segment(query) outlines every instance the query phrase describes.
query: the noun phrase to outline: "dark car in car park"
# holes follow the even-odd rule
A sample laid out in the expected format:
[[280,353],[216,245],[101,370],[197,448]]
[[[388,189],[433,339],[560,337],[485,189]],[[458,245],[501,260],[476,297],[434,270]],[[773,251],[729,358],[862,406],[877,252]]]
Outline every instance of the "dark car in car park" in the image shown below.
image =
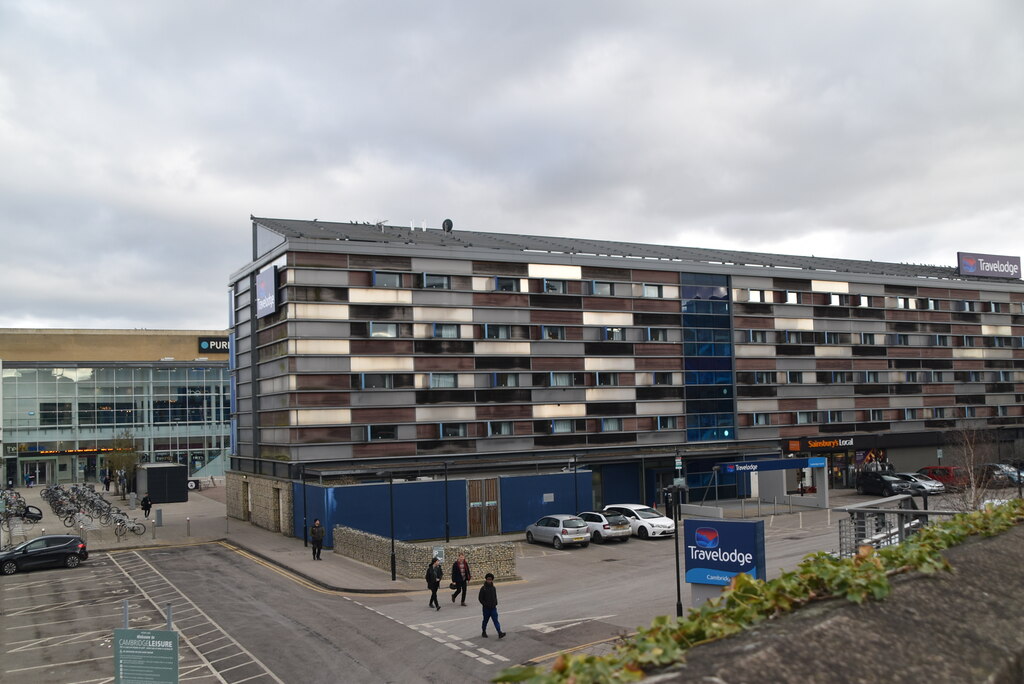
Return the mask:
[[12,548],[0,552],[0,573],[7,575],[36,568],[62,566],[70,568],[78,567],[82,561],[86,561],[89,555],[85,541],[81,537],[73,535],[44,535],[22,543]]
[[911,484],[891,473],[878,471],[864,471],[857,476],[856,489],[859,494],[873,494],[883,496],[892,496],[898,494],[911,494]]

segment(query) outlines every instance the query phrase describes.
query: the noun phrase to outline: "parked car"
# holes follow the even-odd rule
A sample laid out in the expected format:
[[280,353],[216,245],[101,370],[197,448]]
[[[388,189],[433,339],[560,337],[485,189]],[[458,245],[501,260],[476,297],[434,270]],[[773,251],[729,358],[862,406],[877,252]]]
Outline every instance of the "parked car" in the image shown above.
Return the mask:
[[858,474],[856,482],[856,489],[859,494],[872,494],[884,496],[892,496],[898,494],[911,494],[911,484],[891,473],[878,471],[864,471]]
[[632,534],[632,527],[628,519],[619,513],[607,512],[582,512],[577,515],[587,523],[591,536],[591,540],[596,543],[602,543],[608,540],[628,541]]
[[673,520],[663,515],[655,509],[641,504],[612,504],[604,507],[603,512],[612,512],[620,514],[626,517],[630,524],[633,535],[643,539],[674,535],[676,526]]
[[993,464],[1004,472],[1007,477],[1010,484],[1014,485],[1018,485],[1018,478],[1020,475],[1020,479],[1024,480],[1024,466],[1019,472],[1014,465],[1006,464]]
[[901,473],[894,473],[895,476],[910,483],[911,492],[918,495],[925,494],[932,495],[945,493],[945,486],[940,482],[920,473],[910,472],[903,472]]
[[918,473],[925,475],[942,483],[948,491],[959,491],[964,489],[969,483],[968,475],[965,469],[959,466],[951,466],[940,465],[936,466],[928,466],[918,469]]
[[586,522],[577,516],[568,514],[558,514],[543,517],[533,524],[526,527],[526,542],[531,543],[539,542],[552,544],[556,549],[561,549],[567,544],[577,544],[582,547],[587,547],[591,539],[590,531]]
[[980,465],[977,470],[978,476],[978,482],[983,486],[993,488],[1007,487],[1011,484],[1011,480],[1007,472],[998,464],[990,463]]
[[44,535],[25,542],[5,551],[0,552],[0,572],[5,575],[10,575],[16,572],[41,567],[63,566],[74,568],[89,557],[85,541],[81,537],[72,535]]

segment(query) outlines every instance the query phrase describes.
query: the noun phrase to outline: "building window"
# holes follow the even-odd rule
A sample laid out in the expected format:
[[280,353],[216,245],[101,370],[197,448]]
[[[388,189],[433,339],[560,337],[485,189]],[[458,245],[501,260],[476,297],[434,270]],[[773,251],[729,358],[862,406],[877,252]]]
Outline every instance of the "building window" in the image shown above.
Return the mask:
[[492,386],[497,387],[519,387],[519,375],[515,373],[494,373],[492,379]]
[[867,383],[876,383],[880,382],[880,375],[878,371],[866,371],[864,374],[864,381]]
[[381,440],[392,440],[397,439],[397,426],[393,425],[371,425],[367,427],[368,434],[368,438],[370,441]]
[[890,345],[899,346],[909,346],[909,335],[901,333],[890,334]]
[[811,424],[819,422],[818,412],[814,411],[797,411],[797,424]]
[[569,387],[574,386],[574,373],[568,372],[552,372],[550,375],[550,387]]
[[841,333],[836,332],[832,332],[826,331],[824,334],[824,343],[828,345],[833,345],[842,344],[842,337]]
[[370,331],[370,336],[374,338],[396,338],[398,335],[398,324],[394,323],[387,323],[371,322],[369,327]]
[[904,309],[917,309],[917,300],[909,297],[897,297],[896,300],[897,304],[897,308]]
[[657,419],[657,430],[666,430],[677,429],[678,420],[676,416],[659,416]]
[[570,433],[575,431],[575,420],[571,419],[559,419],[551,421],[551,433]]
[[1005,405],[999,405],[997,408],[997,415],[1000,417],[1008,417],[1010,414],[1009,410],[1009,406]]
[[875,333],[866,332],[862,332],[860,335],[860,340],[861,344],[868,345],[875,345]]
[[500,277],[495,277],[495,288],[497,291],[508,292],[518,292],[520,288],[520,282],[518,278]]
[[511,326],[504,324],[485,324],[484,329],[484,337],[487,339],[511,339]]
[[870,421],[875,422],[880,422],[884,421],[884,410],[880,409],[870,409],[869,413],[869,417]]
[[623,429],[623,422],[621,418],[606,418],[601,421],[601,432],[620,431]]
[[919,409],[913,408],[904,408],[904,420],[913,420],[917,419],[918,415]]
[[488,423],[488,432],[489,436],[507,436],[513,434],[513,422],[509,421],[492,421]]
[[444,423],[440,425],[440,434],[441,438],[456,438],[468,436],[468,425],[465,423]]
[[394,385],[394,377],[390,374],[385,374],[363,373],[360,378],[362,389],[392,389]]
[[752,289],[748,291],[748,302],[763,303],[767,302],[766,292],[763,290],[756,290]]
[[801,293],[794,291],[786,291],[784,294],[784,302],[788,304],[797,304],[801,303]]
[[804,381],[804,376],[802,371],[789,371],[787,374],[787,379],[788,383],[793,384],[802,384]]
[[937,407],[932,410],[932,417],[935,419],[941,419],[945,417],[945,407]]
[[976,407],[972,406],[964,406],[964,418],[972,418],[976,417]]
[[760,413],[752,413],[752,424],[756,426],[766,426],[770,425],[770,413],[758,412]]
[[625,328],[621,327],[607,327],[603,329],[603,339],[611,341],[623,341],[626,339],[625,332]]
[[392,272],[378,272],[374,271],[372,280],[374,287],[401,288],[401,274]]
[[602,296],[613,296],[613,283],[602,281],[592,281],[591,286],[591,294]]
[[753,377],[753,384],[775,384],[775,372],[771,371],[755,371],[752,373]]
[[564,340],[566,339],[564,326],[541,326],[541,338],[545,340]]
[[662,298],[664,295],[664,286],[657,284],[643,284],[643,297],[648,298]]
[[551,280],[545,279],[543,285],[543,291],[547,293],[562,294],[567,293],[567,283],[563,280]]
[[648,328],[647,333],[647,338],[649,341],[660,342],[668,342],[669,337],[667,328]]
[[451,278],[447,275],[423,274],[423,287],[430,289],[451,289]]
[[767,343],[768,339],[767,330],[748,330],[747,332],[748,342],[762,344]]
[[673,373],[669,371],[657,371],[653,373],[653,385],[673,385]]
[[435,323],[433,327],[433,337],[437,338],[452,339],[460,337],[460,328],[458,324],[444,323]]
[[827,423],[839,423],[843,422],[843,415],[842,411],[836,410],[832,410],[827,412]]
[[615,386],[619,385],[619,374],[615,372],[598,372],[596,375],[596,381],[598,386]]
[[457,373],[429,373],[429,388],[453,388],[457,387]]

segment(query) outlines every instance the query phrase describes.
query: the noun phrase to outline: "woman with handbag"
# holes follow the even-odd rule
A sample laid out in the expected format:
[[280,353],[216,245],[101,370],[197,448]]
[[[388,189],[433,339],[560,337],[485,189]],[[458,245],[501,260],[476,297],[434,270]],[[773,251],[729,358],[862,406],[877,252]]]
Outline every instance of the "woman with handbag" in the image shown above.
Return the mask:
[[466,606],[466,599],[467,585],[471,578],[470,570],[464,554],[460,553],[452,568],[450,589],[453,589],[452,600],[453,604],[461,592],[461,605]]

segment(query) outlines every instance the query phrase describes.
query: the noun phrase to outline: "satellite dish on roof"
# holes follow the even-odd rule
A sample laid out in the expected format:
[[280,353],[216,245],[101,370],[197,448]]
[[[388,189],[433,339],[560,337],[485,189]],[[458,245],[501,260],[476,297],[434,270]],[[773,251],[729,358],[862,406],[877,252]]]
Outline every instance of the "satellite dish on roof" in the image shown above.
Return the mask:
[[453,227],[453,223],[451,219],[445,219],[442,224],[442,227],[444,231],[449,233],[452,232]]

